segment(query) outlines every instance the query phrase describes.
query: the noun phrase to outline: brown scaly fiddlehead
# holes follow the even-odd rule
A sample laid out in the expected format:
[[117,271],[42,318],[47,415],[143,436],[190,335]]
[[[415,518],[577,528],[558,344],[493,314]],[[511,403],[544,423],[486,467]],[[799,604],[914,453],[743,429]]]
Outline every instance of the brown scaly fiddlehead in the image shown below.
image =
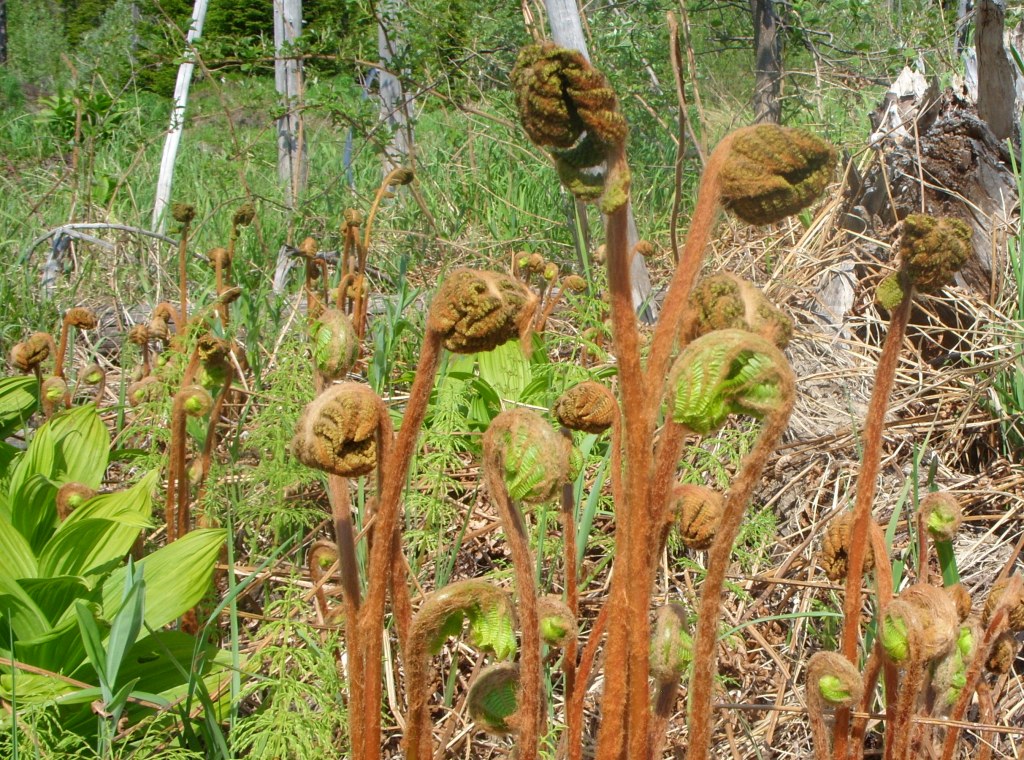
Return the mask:
[[824,711],[829,708],[844,707],[848,708],[858,703],[863,695],[864,686],[861,674],[854,665],[837,652],[817,652],[810,659],[807,666],[806,683],[806,699],[816,760],[829,760],[830,756],[829,735],[826,727]]
[[[951,280],[957,268],[966,259],[970,241],[970,230],[960,221],[911,215],[905,220],[899,243],[900,261],[899,282],[902,298],[894,308],[877,367],[873,389],[864,426],[862,456],[853,509],[849,563],[843,607],[844,621],[841,645],[842,654],[852,662],[856,662],[861,601],[861,586],[866,542],[881,461],[884,418],[893,386],[900,349],[908,322],[915,288],[933,289]],[[834,744],[838,755],[846,753],[849,725],[848,710],[839,710],[834,731]]]
[[925,685],[929,664],[947,655],[957,642],[959,632],[958,617],[955,602],[945,590],[921,582],[908,587],[890,604],[881,616],[880,639],[886,657],[904,672],[897,694],[891,697],[895,706],[890,712],[886,735],[886,760],[897,760],[908,757],[914,709]]
[[514,657],[516,650],[515,628],[516,616],[509,594],[486,581],[466,580],[453,583],[426,596],[420,608],[412,619],[407,656],[407,689],[409,704],[405,749],[408,760],[430,760],[433,756],[429,710],[430,657],[438,653],[448,637],[459,635],[468,620],[471,645],[504,660]]
[[731,273],[720,273],[700,281],[691,293],[685,314],[681,337],[684,343],[709,332],[720,329],[741,329],[763,336],[781,348],[788,344],[793,332],[793,321],[770,302],[758,288],[751,283]]
[[11,363],[24,373],[32,372],[35,376],[37,383],[37,391],[42,395],[43,378],[41,365],[51,355],[57,355],[56,346],[52,336],[48,333],[42,332],[35,332],[26,341],[15,344],[12,348],[10,354]]
[[570,480],[573,456],[571,444],[535,412],[523,408],[500,413],[492,422],[483,438],[484,470],[489,491],[497,506],[511,551],[516,577],[516,584],[522,631],[522,651],[520,669],[519,713],[517,719],[519,753],[522,760],[535,760],[543,724],[539,697],[542,688],[540,626],[533,562],[524,518],[515,502],[538,503],[555,498],[564,483]]
[[76,482],[69,482],[62,485],[58,490],[56,496],[56,507],[58,519],[62,522],[76,509],[94,497],[97,492],[84,484]]
[[[346,479],[366,475],[384,464],[382,455],[389,447],[392,434],[390,420],[382,401],[369,387],[356,383],[341,383],[328,388],[304,408],[292,442],[292,453],[305,465],[328,473],[328,485],[338,554],[345,615],[345,632],[349,657],[349,708],[353,715],[380,712],[377,703],[369,700],[365,670],[370,652],[359,615],[362,609],[360,582],[348,490]],[[366,736],[362,720],[355,720],[350,727],[354,756],[364,757]],[[371,586],[371,591],[387,579],[375,579]]]
[[334,542],[321,539],[313,543],[307,554],[307,566],[314,589],[315,597],[320,617],[323,622],[330,622],[331,612],[322,586],[328,577],[328,572],[339,560],[339,552]]
[[654,682],[654,708],[650,731],[651,758],[663,757],[668,724],[673,712],[681,680],[691,665],[693,657],[693,643],[689,628],[686,609],[679,603],[671,603],[661,607],[657,613],[650,648],[650,672]]
[[781,439],[795,400],[795,379],[787,361],[776,346],[764,338],[740,330],[724,330],[710,333],[692,342],[680,355],[673,367],[669,382],[673,392],[669,402],[673,419],[691,430],[706,433],[717,429],[730,414],[746,414],[762,420],[762,430],[749,454],[745,457],[726,497],[722,520],[713,540],[707,560],[708,571],[702,586],[694,642],[694,668],[689,691],[690,760],[704,760],[709,750],[712,728],[712,696],[716,663],[717,626],[725,577],[734,542],[751,495],[768,458]]
[[722,140],[712,153],[702,176],[696,205],[680,261],[669,287],[653,341],[648,367],[650,377],[664,377],[688,301],[690,292],[700,269],[718,210],[722,205],[749,223],[766,224],[778,221],[812,203],[823,191],[831,178],[836,157],[835,149],[825,141],[796,129],[764,124],[738,130]]

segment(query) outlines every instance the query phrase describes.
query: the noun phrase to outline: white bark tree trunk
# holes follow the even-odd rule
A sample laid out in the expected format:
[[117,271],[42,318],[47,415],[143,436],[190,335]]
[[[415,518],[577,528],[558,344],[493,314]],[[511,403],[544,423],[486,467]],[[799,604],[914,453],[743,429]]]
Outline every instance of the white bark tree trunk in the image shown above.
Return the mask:
[[279,182],[287,189],[286,204],[293,209],[297,206],[299,195],[305,190],[308,172],[308,162],[301,109],[303,86],[302,60],[281,55],[284,48],[296,43],[302,31],[302,0],[274,0],[275,72],[275,84],[286,112],[277,121],[278,165]]
[[[545,0],[553,41],[560,46],[577,50],[590,60],[577,4],[575,0]],[[631,265],[631,281],[633,304],[643,320],[653,322],[657,315],[657,308],[651,299],[652,287],[644,259],[640,256],[634,256]],[[628,219],[628,244],[631,251],[639,239],[631,203],[627,207]]]
[[388,126],[391,132],[391,140],[385,148],[383,160],[383,171],[384,177],[394,169],[407,163],[410,150],[410,128],[408,115],[413,103],[405,97],[401,82],[392,72],[394,60],[404,46],[398,15],[402,7],[402,0],[385,0],[378,5],[378,54],[381,65],[378,82],[380,102],[380,117]]
[[161,162],[156,191],[151,225],[153,229],[161,233],[165,231],[166,225],[165,212],[170,202],[175,161],[182,134],[189,89],[194,68],[195,43],[200,38],[209,0],[196,0],[189,30],[186,37],[185,60],[179,68],[174,94],[172,110]]

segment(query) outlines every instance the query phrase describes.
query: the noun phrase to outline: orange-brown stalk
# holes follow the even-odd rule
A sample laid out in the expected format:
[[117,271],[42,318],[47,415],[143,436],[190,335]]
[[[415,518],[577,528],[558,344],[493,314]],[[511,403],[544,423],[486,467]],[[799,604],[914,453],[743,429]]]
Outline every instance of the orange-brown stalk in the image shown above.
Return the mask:
[[[517,609],[521,629],[520,678],[517,706],[517,751],[519,760],[535,760],[538,756],[538,742],[543,729],[541,694],[542,685],[541,658],[541,645],[537,604],[536,579],[534,574],[532,554],[529,547],[529,539],[521,510],[510,497],[504,481],[501,456],[496,447],[484,462],[484,471],[491,497],[497,506],[511,554],[516,579]],[[483,450],[488,451],[486,442]]]
[[993,645],[1001,633],[1008,628],[1008,602],[1019,594],[1022,584],[1021,576],[1012,576],[1004,590],[1002,600],[993,612],[981,642],[965,674],[965,683],[956,702],[948,716],[950,724],[942,748],[941,760],[952,760],[955,752],[961,728],[959,724],[977,688],[986,661]]
[[[431,392],[441,357],[441,334],[428,328],[424,341],[401,427],[394,444],[387,457],[387,470],[380,489],[378,534],[380,538],[374,547],[380,557],[387,560],[386,565],[380,560],[375,564],[371,552],[371,586],[363,614],[363,634],[366,638],[366,696],[364,753],[359,760],[374,760],[380,756],[381,653],[388,569],[394,566],[395,536],[400,498],[407,478],[419,431],[426,413]],[[379,577],[372,574],[375,568],[380,570]]]
[[[876,491],[881,459],[885,414],[893,386],[900,351],[911,309],[913,294],[910,288],[893,313],[876,370],[875,380],[864,427],[861,465],[854,504],[847,577],[843,607],[844,621],[841,643],[841,653],[851,662],[856,664],[858,644],[864,559],[871,518],[871,509]],[[848,739],[849,709],[837,710],[833,743],[836,757],[845,757]]]
[[[349,700],[349,714],[357,718],[349,721],[350,743],[354,753],[352,757],[362,757],[361,749],[364,740],[362,716],[367,713],[364,652],[365,646],[359,624],[361,604],[361,593],[355,543],[355,532],[353,528],[347,478],[329,473],[328,478],[328,492],[334,525],[335,541],[339,558],[339,573],[343,591],[343,607],[345,615],[345,635],[348,660]],[[380,712],[378,708],[369,712]]]
[[180,320],[175,321],[176,335],[181,336],[184,332],[188,317],[187,300],[187,254],[188,236],[191,222],[190,220],[183,223],[179,245],[178,257],[179,261],[179,295],[180,303],[179,308]]
[[[705,252],[720,206],[720,169],[731,151],[732,135],[724,138],[713,151],[702,175],[695,208],[680,260],[666,293],[655,330],[647,365],[648,376],[659,381],[667,376],[668,365],[679,331],[688,298],[703,263]],[[662,399],[660,393],[651,392],[649,405],[655,409]]]
[[[566,604],[573,618],[578,620],[579,610],[578,586],[576,559],[576,537],[574,507],[575,505],[574,486],[572,482],[563,484],[560,503],[560,519],[562,527],[563,557],[563,567]],[[564,701],[567,705],[572,701],[576,685],[576,662],[578,646],[577,637],[570,637],[563,650],[562,660]],[[563,427],[562,434],[571,437],[571,433]]]
[[791,373],[780,373],[780,403],[778,408],[765,417],[762,430],[752,449],[744,459],[727,495],[722,520],[708,554],[707,571],[702,587],[694,636],[693,674],[690,682],[688,711],[690,748],[687,760],[707,760],[713,728],[713,691],[717,657],[717,629],[724,583],[734,542],[752,493],[758,482],[767,460],[778,444],[786,428],[795,400],[794,380]]

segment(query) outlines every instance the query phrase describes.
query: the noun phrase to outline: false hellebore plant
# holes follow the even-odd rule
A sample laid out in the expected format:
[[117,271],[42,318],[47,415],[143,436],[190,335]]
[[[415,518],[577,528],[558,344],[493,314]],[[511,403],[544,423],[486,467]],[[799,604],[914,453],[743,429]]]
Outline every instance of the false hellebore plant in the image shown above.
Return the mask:
[[[483,440],[485,479],[511,549],[517,601],[485,580],[462,581],[426,596],[414,615],[401,548],[399,505],[442,351],[484,352],[517,337],[525,343],[538,306],[535,294],[510,275],[461,269],[450,272],[429,307],[423,350],[397,435],[383,402],[365,386],[343,381],[355,358],[353,328],[337,310],[326,311],[312,324],[321,393],[305,410],[292,447],[301,462],[327,472],[335,524],[347,643],[352,758],[380,758],[381,652],[386,596],[390,594],[407,679],[406,756],[424,760],[434,755],[429,715],[430,657],[469,620],[471,643],[501,661],[515,657],[519,629],[519,664],[500,662],[481,671],[469,694],[470,712],[483,728],[515,734],[518,758],[537,759],[548,716],[542,678],[542,645],[564,647],[565,757],[582,758],[584,697],[603,641],[604,686],[596,741],[599,760],[658,757],[681,680],[689,670],[689,760],[708,757],[713,720],[712,695],[720,604],[733,543],[761,472],[787,426],[795,395],[793,374],[782,351],[792,332],[791,322],[751,284],[725,273],[695,285],[718,211],[725,208],[751,224],[769,224],[807,207],[832,178],[835,153],[830,144],[797,130],[765,125],[739,130],[721,141],[704,171],[691,228],[644,363],[631,295],[626,229],[630,174],[624,147],[628,129],[608,80],[577,53],[546,44],[523,49],[511,77],[522,121],[529,138],[550,153],[563,184],[579,198],[596,203],[606,216],[606,254],[619,396],[593,381],[568,391],[555,407],[562,433],[532,410],[505,411],[494,419]],[[570,430],[610,431],[610,481],[615,513],[615,552],[610,594],[580,652],[576,642],[578,608],[570,484],[579,468],[578,455],[568,437]],[[677,483],[677,468],[687,439],[714,434],[733,414],[761,420],[761,432],[727,492]],[[710,552],[694,630],[688,630],[687,611],[677,603],[661,609],[652,630],[651,598],[658,557],[673,525],[687,544]],[[566,600],[539,596],[522,506],[561,498],[566,540]],[[360,578],[346,479],[376,474],[366,578]]]

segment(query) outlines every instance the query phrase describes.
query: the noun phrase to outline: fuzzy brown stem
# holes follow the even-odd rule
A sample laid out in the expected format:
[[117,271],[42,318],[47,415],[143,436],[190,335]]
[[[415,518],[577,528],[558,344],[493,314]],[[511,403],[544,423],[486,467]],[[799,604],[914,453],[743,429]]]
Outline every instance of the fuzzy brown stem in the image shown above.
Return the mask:
[[815,760],[830,760],[830,739],[826,724],[824,713],[824,702],[819,695],[815,694],[818,689],[817,684],[808,686],[807,708],[812,737],[812,742]]
[[350,744],[353,749],[353,757],[361,757],[364,743],[362,715],[366,714],[366,686],[364,676],[364,647],[359,626],[359,612],[361,605],[361,593],[347,478],[335,475],[328,475],[328,492],[334,524],[335,540],[339,558],[339,571],[343,592],[343,607],[345,614],[345,630],[349,692],[349,715],[355,717],[349,721]]
[[[627,748],[629,757],[646,758],[649,753],[650,692],[649,687],[649,616],[651,576],[647,571],[648,559],[643,537],[649,534],[650,516],[647,510],[653,436],[653,414],[647,411],[648,389],[644,379],[639,352],[639,335],[632,300],[628,238],[628,209],[625,204],[607,215],[606,244],[612,327],[620,384],[625,433],[625,478],[628,509],[625,547],[617,546],[615,563],[620,573],[624,570],[622,597],[626,603],[624,625],[614,625],[609,635],[609,652],[605,675],[608,682],[625,677],[626,687]],[[620,650],[615,639],[626,637],[626,669],[610,658]],[[610,166],[625,166],[624,147],[620,147],[609,161]],[[602,702],[602,711],[607,719],[609,712]]]
[[520,509],[511,499],[505,486],[499,452],[494,451],[484,464],[487,484],[502,521],[513,562],[518,602],[517,610],[521,627],[520,682],[517,700],[516,735],[519,760],[537,760],[539,739],[543,731],[541,695],[542,691],[541,646],[534,565],[524,518]]
[[[880,641],[876,640],[875,645],[870,654],[864,669],[864,690],[859,709],[860,713],[865,713],[864,717],[858,717],[853,721],[852,738],[849,760],[862,760],[864,752],[864,739],[866,732],[868,720],[867,714],[870,714],[874,698],[875,687],[880,673],[883,660]],[[843,710],[848,721],[850,717],[850,710]],[[833,756],[838,760],[843,760],[844,757],[837,754]],[[895,691],[890,692],[887,688],[887,693],[895,693]]]
[[[389,515],[388,520],[397,520],[399,500],[407,479],[419,431],[426,413],[431,391],[440,361],[441,351],[441,335],[428,328],[424,341],[401,427],[392,450],[388,453],[386,475],[383,480],[379,501],[379,508],[382,519],[378,525],[379,535],[383,538],[378,542],[386,558],[391,559],[394,525],[384,528],[383,515]],[[385,594],[381,590],[369,596],[363,613],[366,635],[376,634],[375,641],[367,641],[365,730],[364,741],[368,754],[358,760],[377,758],[380,752],[381,650],[381,633],[383,629]],[[356,713],[358,722],[362,720],[362,715]],[[376,658],[371,657],[373,651],[377,653]]]
[[651,725],[650,743],[651,749],[650,758],[656,760],[663,757],[665,746],[667,742],[667,729],[674,712],[680,684],[679,679],[666,682],[659,682],[655,684],[655,693]]
[[57,350],[55,362],[54,375],[63,379],[66,377],[64,365],[67,348],[70,326],[66,319],[62,323],[61,333]]
[[744,459],[738,474],[726,497],[722,520],[708,555],[708,570],[702,586],[695,632],[693,670],[689,691],[688,717],[690,744],[687,760],[707,760],[713,729],[713,691],[717,657],[717,630],[724,582],[736,536],[751,495],[759,480],[768,458],[775,449],[785,431],[794,401],[795,393],[791,378],[787,378],[784,387],[780,388],[782,400],[779,408],[765,419],[763,428],[753,448]]
[[[954,755],[961,728],[957,723],[961,721],[972,698],[982,675],[984,665],[990,653],[992,645],[1008,625],[1008,609],[1006,604],[1000,603],[993,613],[980,644],[965,674],[965,683],[954,706],[949,714],[950,724],[942,748],[941,760],[952,760]],[[1018,593],[1021,587],[1021,576],[1014,576],[1004,589],[1003,599],[1008,600]]]
[[[562,487],[560,516],[562,527],[563,553],[563,567],[566,603],[574,620],[578,619],[579,609],[577,569],[576,564],[576,538],[574,508],[574,487],[572,483],[567,483]],[[565,645],[562,656],[563,683],[563,691],[566,706],[572,701],[576,685],[576,664],[578,645],[577,638],[573,635]],[[570,437],[569,431],[563,428],[561,433]]]
[[895,696],[895,707],[890,713],[886,732],[885,751],[885,760],[904,760],[908,755],[911,733],[913,725],[912,720],[916,703],[924,683],[928,662],[916,654],[917,644],[911,641],[911,655]]
[[[864,426],[861,466],[855,498],[843,611],[844,617],[841,652],[852,663],[856,664],[858,642],[864,557],[871,518],[871,509],[876,491],[881,461],[885,414],[893,386],[900,350],[912,306],[912,293],[907,293],[893,314],[876,371],[874,386]],[[841,710],[835,725],[834,742],[837,758],[846,755],[848,717],[843,718]]]
[[[387,591],[392,585],[392,570],[401,535],[399,521],[400,509],[397,501],[381,502],[376,516],[375,539],[371,544],[369,552],[367,600],[360,621],[360,638],[365,650],[366,708],[377,715],[376,733],[366,732],[364,757],[368,759],[380,757],[379,721],[381,696],[381,664],[384,630],[384,613]],[[394,435],[389,413],[382,401],[379,412],[381,422],[377,432],[378,464],[378,493],[385,480],[384,473],[390,472],[391,458],[394,445]]]
[[187,299],[187,248],[190,223],[186,221],[183,225],[179,242],[178,258],[179,262],[179,295],[180,303],[179,310],[180,320],[175,320],[176,335],[182,335],[188,318]]
[[167,537],[167,544],[173,542],[177,537],[177,525],[176,508],[178,493],[178,481],[180,474],[179,460],[184,457],[184,447],[186,431],[186,417],[184,409],[184,401],[180,393],[175,395],[173,402],[170,428],[171,434],[171,440],[169,448],[168,471],[168,476],[165,499],[165,522]]
[[[728,136],[722,140],[712,153],[702,176],[696,204],[680,260],[663,302],[662,309],[654,334],[647,366],[648,376],[660,384],[667,375],[668,364],[672,353],[690,291],[700,271],[720,204],[720,188],[719,175],[721,168],[731,149],[732,137]],[[661,402],[661,393],[650,392],[650,405],[655,406]]]
[[[987,681],[983,679],[978,682],[976,690],[979,707],[979,722],[991,725],[995,723],[995,709],[992,691]],[[978,750],[977,760],[991,760],[993,751],[994,732],[981,732]]]
[[197,491],[196,502],[201,504],[205,495],[210,470],[212,466],[212,460],[217,441],[217,429],[226,400],[232,386],[234,375],[234,368],[229,366],[224,385],[218,395],[211,410],[210,419],[208,423],[207,432],[201,457],[201,472],[200,479],[197,485]]
[[591,630],[587,643],[582,650],[577,671],[577,687],[571,701],[567,702],[567,727],[566,736],[568,760],[581,760],[583,751],[582,732],[584,704],[588,681],[594,665],[601,639],[605,631],[610,614],[611,606],[606,603],[601,608]]

